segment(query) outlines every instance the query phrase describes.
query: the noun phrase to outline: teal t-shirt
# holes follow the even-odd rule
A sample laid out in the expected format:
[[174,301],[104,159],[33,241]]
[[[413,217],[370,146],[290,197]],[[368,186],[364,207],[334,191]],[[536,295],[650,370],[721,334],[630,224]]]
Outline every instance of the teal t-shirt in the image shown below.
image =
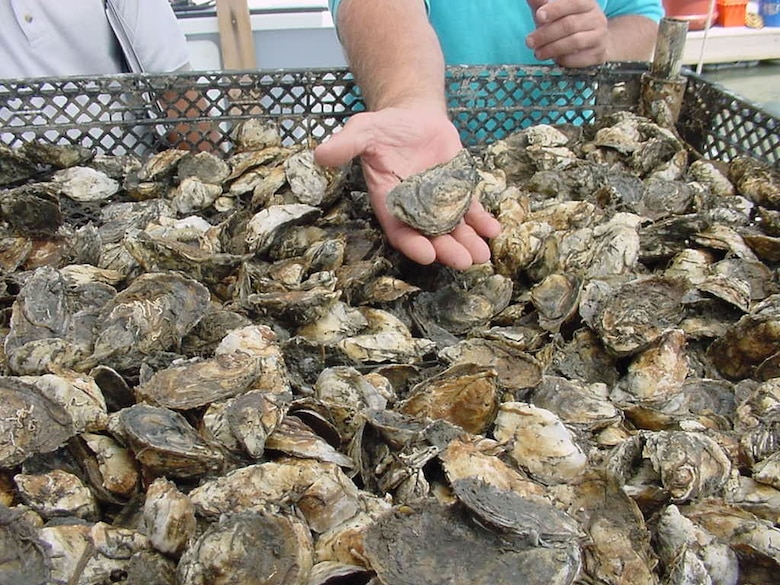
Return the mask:
[[[524,65],[541,63],[525,45],[525,39],[535,28],[530,8],[525,0],[426,0],[430,21],[437,33],[447,65],[506,65],[513,64]],[[608,18],[625,15],[641,15],[658,22],[664,14],[661,0],[597,0]],[[335,21],[341,0],[328,0]]]
[[[447,88],[450,109],[453,122],[460,132],[464,144],[472,145],[501,138],[521,128],[540,123],[569,123],[580,124],[592,120],[593,112],[590,108],[596,98],[594,84],[588,80],[576,81],[568,78],[562,86],[554,76],[526,83],[508,79],[493,79],[489,71],[464,79],[450,78]],[[425,0],[429,18],[439,38],[447,66],[477,66],[526,65],[553,64],[537,60],[525,43],[526,38],[535,28],[530,8],[525,0]],[[658,22],[663,15],[661,0],[597,0],[607,17],[638,14]],[[328,0],[335,21],[340,0]],[[355,112],[365,109],[358,98],[350,107]]]

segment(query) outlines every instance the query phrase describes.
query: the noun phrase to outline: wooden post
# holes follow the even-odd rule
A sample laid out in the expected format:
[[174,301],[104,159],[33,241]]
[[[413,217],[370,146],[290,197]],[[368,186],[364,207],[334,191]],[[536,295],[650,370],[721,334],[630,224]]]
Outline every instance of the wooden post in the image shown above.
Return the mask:
[[216,6],[222,58],[222,66],[224,70],[247,70],[256,68],[256,61],[250,15],[248,7],[247,0],[216,0]]

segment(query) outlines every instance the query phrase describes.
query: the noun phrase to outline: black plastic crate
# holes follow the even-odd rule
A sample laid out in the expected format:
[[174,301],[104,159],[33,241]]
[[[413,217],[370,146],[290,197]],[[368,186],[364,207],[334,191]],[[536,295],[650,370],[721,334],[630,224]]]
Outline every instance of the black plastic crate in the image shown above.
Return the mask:
[[[362,109],[359,92],[349,71],[315,69],[241,72],[191,72],[172,74],[131,74],[96,77],[0,80],[0,141],[12,147],[34,140],[85,145],[107,154],[146,153],[168,148],[167,133],[182,123],[208,123],[216,131],[199,138],[224,151],[230,151],[230,132],[237,121],[253,117],[272,119],[278,123],[286,144],[325,139],[340,127],[351,114]],[[643,64],[623,63],[582,70],[562,69],[548,66],[454,67],[448,68],[448,87],[452,117],[467,144],[487,143],[527,125],[545,123],[588,123],[614,111],[639,110],[641,77],[648,70]],[[705,156],[727,161],[740,154],[749,154],[777,168],[780,163],[779,120],[756,105],[684,69],[687,83],[678,130],[690,147]],[[160,98],[176,95],[177,103],[163,107]]]

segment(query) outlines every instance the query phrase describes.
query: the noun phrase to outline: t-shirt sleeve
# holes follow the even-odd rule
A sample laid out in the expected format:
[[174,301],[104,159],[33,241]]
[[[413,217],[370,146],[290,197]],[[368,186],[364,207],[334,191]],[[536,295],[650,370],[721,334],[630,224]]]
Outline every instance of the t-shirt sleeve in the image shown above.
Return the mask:
[[618,16],[633,15],[644,16],[656,22],[660,21],[664,14],[664,9],[662,4],[662,0],[606,0],[604,7],[605,15],[609,18]]

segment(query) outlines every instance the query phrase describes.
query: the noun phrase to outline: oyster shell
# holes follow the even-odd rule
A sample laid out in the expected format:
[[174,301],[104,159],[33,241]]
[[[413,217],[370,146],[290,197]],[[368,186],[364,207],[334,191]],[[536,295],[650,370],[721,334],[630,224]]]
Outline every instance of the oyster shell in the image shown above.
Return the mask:
[[260,512],[270,505],[293,505],[301,512],[311,530],[317,533],[323,533],[354,517],[361,508],[358,488],[337,465],[309,459],[279,459],[272,461],[246,466],[205,482],[191,491],[188,495],[196,508],[198,515],[209,518],[240,513]]
[[477,180],[475,161],[469,152],[463,149],[451,160],[421,172],[405,178],[387,194],[386,203],[390,212],[400,220],[426,235],[432,236],[446,234],[453,230],[463,217],[471,204],[472,196],[476,188]]
[[454,481],[451,485],[455,495],[479,520],[481,524],[509,537],[525,542],[530,546],[549,546],[555,542],[575,541],[585,536],[576,521],[567,514],[538,498],[532,500],[521,496],[511,489],[503,490],[472,476]]
[[493,434],[497,440],[508,445],[512,459],[544,483],[568,482],[574,479],[582,473],[587,463],[587,457],[575,440],[573,433],[567,429],[554,413],[528,404],[516,402],[505,402],[500,405],[493,430]]
[[0,467],[5,468],[15,466],[34,454],[54,451],[75,434],[72,419],[61,405],[42,394],[33,385],[13,377],[0,377],[0,455]]
[[176,364],[155,373],[146,381],[135,388],[138,400],[173,409],[186,410],[206,405],[217,400],[221,400],[246,392],[263,371],[263,363],[260,357],[242,352],[215,355],[212,359],[192,361],[184,364]]
[[69,198],[79,202],[105,201],[118,192],[121,184],[103,173],[92,168],[76,166],[58,171],[52,176],[52,181],[62,194]]
[[35,527],[26,520],[22,512],[18,509],[11,509],[0,503],[0,540],[3,544],[3,558],[0,564],[0,582],[13,583],[20,585],[42,585],[50,582],[52,565],[48,552]]
[[683,516],[675,505],[670,505],[663,512],[659,520],[658,530],[659,540],[659,554],[664,564],[667,583],[709,583],[721,585],[737,585],[739,574],[739,565],[735,552],[727,545]]
[[60,204],[57,198],[55,189],[49,184],[37,184],[23,185],[3,192],[0,201],[0,218],[9,223],[16,231],[29,236],[52,236],[63,223],[64,219]]
[[17,183],[20,183],[32,177],[37,170],[35,166],[24,153],[13,149],[4,144],[0,144],[0,188]]
[[179,557],[195,536],[197,528],[194,505],[185,495],[180,492],[174,483],[164,478],[157,478],[148,488],[144,503],[143,516],[146,533],[153,547],[163,553]]
[[683,318],[684,310],[681,302],[686,289],[684,283],[664,278],[650,277],[635,279],[615,287],[594,281],[585,286],[584,297],[580,306],[580,313],[585,321],[598,331],[607,348],[619,356],[627,355],[641,350],[659,338],[667,328],[678,325]]
[[96,521],[98,517],[98,503],[91,491],[75,475],[56,469],[47,474],[40,475],[18,474],[14,477],[21,499],[29,506],[47,520],[57,517],[74,517],[89,521]]
[[493,422],[498,408],[498,399],[496,379],[497,375],[494,370],[471,364],[464,364],[453,366],[413,387],[409,396],[397,406],[400,412],[422,418],[435,419],[443,419],[460,426],[471,434],[483,434]]
[[313,564],[311,535],[301,521],[291,517],[266,512],[253,514],[238,514],[226,517],[211,525],[182,556],[177,567],[177,582],[183,585],[206,585],[213,582],[214,575],[229,575],[232,582],[263,583],[270,585],[305,585]]
[[99,332],[95,340],[92,355],[79,365],[83,368],[99,364],[125,370],[137,364],[139,359],[155,351],[174,349],[180,345],[182,337],[194,327],[206,311],[210,297],[208,289],[199,282],[178,274],[150,274],[140,275],[132,284],[118,294],[103,307],[95,323],[95,330]]
[[445,582],[460,585],[485,582],[500,584],[516,583],[518,574],[529,584],[540,583],[560,585],[573,583],[581,566],[578,546],[533,547],[513,546],[497,535],[469,521],[458,508],[442,506],[434,501],[422,501],[412,506],[397,507],[378,520],[366,533],[365,552],[370,565],[382,582],[400,585],[422,585]]
[[224,461],[224,457],[221,451],[201,438],[196,431],[182,415],[165,408],[142,404],[137,404],[113,414],[109,420],[109,431],[130,447],[141,465],[151,474],[182,478],[197,476],[220,469]]

